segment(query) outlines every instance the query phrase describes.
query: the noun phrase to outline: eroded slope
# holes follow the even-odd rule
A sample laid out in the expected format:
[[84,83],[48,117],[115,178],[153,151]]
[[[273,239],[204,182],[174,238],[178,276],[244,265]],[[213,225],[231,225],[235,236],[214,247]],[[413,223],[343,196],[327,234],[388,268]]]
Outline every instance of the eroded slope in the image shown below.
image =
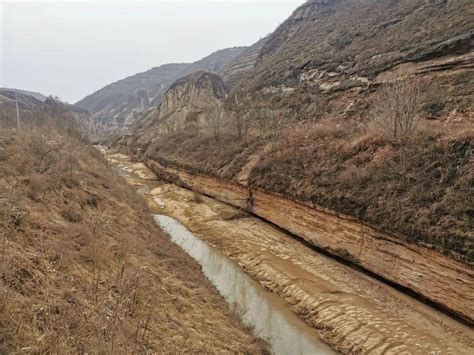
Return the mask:
[[88,352],[121,353],[144,352],[220,352],[259,352],[262,348],[249,331],[243,329],[224,301],[201,273],[197,263],[171,242],[153,222],[145,205],[117,174],[106,163],[98,151],[82,142],[68,130],[59,132],[51,126],[45,127],[30,126],[20,134],[14,129],[0,128],[0,241],[2,246],[0,269],[0,352],[6,353],[19,351],[65,353]]

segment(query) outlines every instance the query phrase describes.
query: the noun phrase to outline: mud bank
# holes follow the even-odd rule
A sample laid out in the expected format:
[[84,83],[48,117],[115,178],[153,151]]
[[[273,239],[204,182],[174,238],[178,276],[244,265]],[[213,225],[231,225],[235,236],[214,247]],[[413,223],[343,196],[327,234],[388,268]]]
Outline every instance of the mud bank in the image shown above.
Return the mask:
[[159,176],[178,185],[212,197],[218,200],[249,211],[262,218],[302,238],[310,244],[343,258],[389,281],[409,289],[446,309],[472,325],[474,310],[474,300],[472,293],[474,286],[474,271],[467,266],[449,258],[434,250],[408,243],[376,230],[349,217],[338,215],[324,209],[306,205],[257,188],[250,189],[246,186],[233,182],[205,175],[195,174],[169,167],[165,167],[150,159],[146,165]]

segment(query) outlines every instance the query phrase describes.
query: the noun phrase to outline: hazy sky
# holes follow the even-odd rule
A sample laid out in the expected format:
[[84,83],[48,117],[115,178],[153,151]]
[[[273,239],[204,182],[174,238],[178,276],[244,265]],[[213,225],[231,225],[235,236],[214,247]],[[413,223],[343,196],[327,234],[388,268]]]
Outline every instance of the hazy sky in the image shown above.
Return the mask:
[[17,3],[0,1],[0,86],[17,88],[55,95],[66,101],[73,103],[107,84],[152,67],[171,62],[193,62],[216,50],[228,47],[250,45],[276,28],[304,0],[268,1],[246,1],[180,2],[176,1],[160,2],[87,2],[75,3],[55,2]]

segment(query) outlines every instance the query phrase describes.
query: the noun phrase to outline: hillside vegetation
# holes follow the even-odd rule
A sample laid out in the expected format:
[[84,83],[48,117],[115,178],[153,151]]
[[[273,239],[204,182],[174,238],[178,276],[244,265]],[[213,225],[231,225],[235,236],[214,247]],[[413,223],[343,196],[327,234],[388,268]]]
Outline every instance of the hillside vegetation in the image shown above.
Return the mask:
[[398,146],[378,131],[364,125],[358,126],[345,122],[322,122],[299,125],[295,128],[283,130],[276,142],[271,133],[250,134],[246,141],[239,140],[232,130],[223,131],[221,141],[215,141],[210,133],[206,135],[198,132],[174,133],[152,143],[145,153],[145,157],[155,159],[166,165],[176,166],[191,171],[214,175],[245,182],[305,202],[328,208],[337,212],[354,216],[369,224],[413,242],[428,246],[468,263],[473,263],[474,198],[471,192],[474,185],[474,173],[472,155],[474,132],[469,126],[439,129],[428,123],[411,137],[402,163]]
[[[159,115],[148,115],[125,135],[110,139],[111,144],[122,147],[142,158],[151,158],[166,164],[239,181],[354,217],[401,238],[436,249],[466,263],[474,263],[472,230],[474,226],[472,187],[474,183],[472,154],[474,117],[472,105],[474,88],[472,32],[469,15],[473,9],[472,2],[464,0],[440,1],[421,1],[313,0],[302,5],[280,26],[262,42],[255,67],[248,70],[248,55],[238,56],[231,66],[239,68],[237,61],[241,58],[245,76],[225,97],[199,103],[200,111],[210,113],[222,107],[219,124],[213,124],[212,115],[199,124],[184,126],[171,131],[164,129],[166,118]],[[169,90],[164,94],[175,97],[167,111],[198,104],[187,96],[180,97]]]
[[14,121],[2,120],[0,130],[0,274],[0,352],[69,353],[180,353],[216,351],[220,352],[259,353],[262,345],[240,325],[236,317],[201,272],[198,264],[173,243],[154,223],[144,203],[128,185],[108,166],[98,151],[85,142],[73,122],[64,118],[60,120],[49,118],[23,125],[21,132],[15,128]]
[[377,75],[397,64],[413,61],[422,61],[442,56],[463,52],[469,49],[473,34],[469,13],[472,14],[473,4],[468,0],[402,0],[398,1],[342,0],[310,0],[299,8],[269,36],[260,52],[254,72],[254,84],[258,87],[265,87],[283,84],[292,86],[296,84],[303,72],[314,70],[333,72],[343,80],[356,80],[355,76],[366,77],[370,80],[375,79]]

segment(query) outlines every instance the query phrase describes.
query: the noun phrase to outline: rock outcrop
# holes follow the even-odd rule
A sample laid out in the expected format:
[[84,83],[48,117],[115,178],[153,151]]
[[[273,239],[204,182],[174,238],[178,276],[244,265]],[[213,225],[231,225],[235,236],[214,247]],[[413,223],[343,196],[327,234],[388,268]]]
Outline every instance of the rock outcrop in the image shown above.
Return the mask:
[[189,172],[171,167],[166,167],[150,159],[147,164],[157,175],[179,185],[212,197],[218,200],[246,210],[300,237],[310,244],[359,266],[394,283],[410,289],[462,318],[468,323],[473,324],[474,304],[471,291],[474,287],[474,271],[469,267],[433,250],[405,242],[362,223],[353,218],[335,213],[317,206],[301,203],[258,188],[252,188],[227,180]]
[[124,129],[138,120],[144,112],[159,105],[165,92],[178,79],[198,71],[203,70],[217,73],[228,63],[244,51],[247,47],[235,47],[218,51],[194,63],[166,64],[112,83],[82,99],[76,105],[91,112],[98,128],[105,132]]
[[176,81],[171,85],[163,96],[162,101],[158,107],[147,112],[142,119],[130,127],[128,135],[117,134],[115,144],[140,147],[144,150],[161,135],[169,135],[177,132],[190,131],[210,131],[219,127],[223,119],[223,103],[229,90],[219,75],[204,71],[198,71]]
[[[467,14],[474,12],[474,4],[468,0],[436,1],[393,1],[338,0],[334,1],[309,1],[300,7],[266,39],[259,53],[255,66],[239,89],[251,94],[252,99],[245,103],[249,112],[258,110],[262,103],[274,100],[284,103],[273,108],[276,112],[284,113],[287,119],[313,116],[317,114],[335,117],[345,114],[355,118],[367,117],[367,110],[364,104],[381,83],[391,82],[396,78],[416,78],[424,81],[425,109],[431,114],[430,107],[437,106],[436,115],[446,114],[459,107],[472,112],[473,96],[465,92],[465,87],[474,85],[472,81],[474,34]],[[351,109],[348,115],[346,109],[350,104]]]
[[156,120],[160,122],[161,129],[166,129],[170,130],[183,129],[188,125],[196,124],[199,128],[205,126],[208,122],[210,113],[209,109],[221,106],[227,92],[225,85],[221,78],[216,74],[203,71],[198,71],[173,83],[164,96],[163,100],[157,110],[157,116]]

